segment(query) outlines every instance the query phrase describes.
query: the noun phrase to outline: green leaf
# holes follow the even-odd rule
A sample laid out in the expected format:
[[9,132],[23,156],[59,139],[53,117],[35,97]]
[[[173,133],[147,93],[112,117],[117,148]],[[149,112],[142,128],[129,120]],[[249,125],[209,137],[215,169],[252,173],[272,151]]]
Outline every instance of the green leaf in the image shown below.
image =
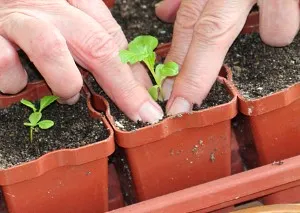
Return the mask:
[[37,110],[34,104],[31,102],[25,99],[22,99],[20,102],[24,105],[32,109],[34,112],[37,111]]
[[44,121],[40,121],[38,124],[39,128],[43,129],[47,129],[51,128],[54,124],[55,123],[51,120],[42,120]]
[[157,85],[155,85],[151,87],[148,91],[152,98],[156,101],[158,100],[158,91],[159,93],[158,89],[159,91],[159,86]]
[[38,125],[37,124],[40,120],[42,116],[42,113],[40,112],[36,112],[32,113],[29,117],[29,119],[30,123],[34,126]]
[[176,76],[179,72],[179,67],[177,63],[173,62],[168,62],[164,64],[159,64],[156,68],[156,72],[159,76],[168,77]]
[[152,36],[147,35],[143,35],[137,37],[132,41],[129,43],[128,48],[129,51],[138,54],[149,54],[157,47],[158,43],[158,39]]
[[122,63],[127,63],[134,64],[141,61],[149,55],[147,54],[145,55],[141,54],[137,54],[133,52],[126,50],[122,50],[119,52],[119,56],[120,58]]
[[34,125],[31,123],[25,122],[24,125],[27,126],[33,127]]
[[148,56],[148,57],[145,58],[144,61],[148,68],[148,69],[153,70],[154,70],[155,60],[156,60],[156,56],[155,52],[151,52]]
[[56,96],[44,96],[40,101],[40,107],[39,112],[40,112],[45,108],[57,100],[59,98]]

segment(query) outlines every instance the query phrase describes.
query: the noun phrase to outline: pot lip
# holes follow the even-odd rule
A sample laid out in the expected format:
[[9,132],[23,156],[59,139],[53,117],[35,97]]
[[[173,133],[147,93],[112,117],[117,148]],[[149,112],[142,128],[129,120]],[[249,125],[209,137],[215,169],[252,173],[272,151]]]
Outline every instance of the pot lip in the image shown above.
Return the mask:
[[[166,137],[169,135],[184,129],[204,127],[208,126],[225,121],[229,120],[236,116],[237,112],[237,97],[223,77],[218,77],[217,80],[225,86],[232,98],[229,102],[220,105],[190,113],[186,113],[172,116],[168,117],[161,121],[157,123],[134,130],[130,131],[125,131],[121,130],[115,126],[115,121],[113,117],[110,113],[109,103],[106,99],[99,95],[93,90],[89,84],[86,85],[90,90],[91,94],[95,97],[102,100],[105,105],[105,114],[113,128],[117,138],[117,142],[119,146],[126,148],[131,148],[151,143],[157,141]],[[150,133],[151,131],[151,138],[144,136]],[[122,140],[121,137],[127,138]],[[219,116],[214,116],[215,113]]]
[[8,99],[16,97],[22,97],[22,95],[25,95],[35,89],[40,86],[44,86],[46,84],[44,80],[39,80],[41,81],[29,82],[23,90],[16,94],[6,94],[0,93],[0,100],[3,99]]
[[[14,184],[20,182],[35,178],[44,174],[56,168],[66,166],[72,166],[80,165],[100,159],[105,158],[114,152],[115,147],[114,144],[114,137],[113,130],[103,114],[98,112],[92,107],[91,100],[91,95],[88,90],[84,87],[82,91],[86,96],[87,107],[89,108],[90,116],[97,117],[96,119],[102,121],[107,130],[109,135],[106,139],[90,144],[81,147],[69,149],[62,149],[53,151],[46,154],[34,160],[16,165],[12,167],[5,169],[0,169],[0,184],[1,186]],[[28,94],[32,92],[32,90],[26,90],[22,94],[18,94],[14,96]],[[41,86],[39,83],[35,86]],[[45,83],[43,86],[48,87]]]

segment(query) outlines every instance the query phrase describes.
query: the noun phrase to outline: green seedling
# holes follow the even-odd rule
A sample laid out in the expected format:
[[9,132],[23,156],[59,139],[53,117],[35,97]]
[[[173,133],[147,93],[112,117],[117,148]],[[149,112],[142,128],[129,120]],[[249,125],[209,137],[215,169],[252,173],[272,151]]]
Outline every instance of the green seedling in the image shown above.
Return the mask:
[[163,101],[164,98],[162,90],[162,85],[164,80],[168,77],[172,77],[177,75],[179,70],[179,65],[174,62],[168,62],[164,64],[159,64],[155,67],[156,55],[154,49],[158,46],[158,41],[156,37],[150,36],[138,36],[132,41],[128,44],[128,50],[121,50],[119,54],[122,63],[127,63],[134,64],[138,62],[144,62],[150,71],[153,77],[156,84],[149,89],[149,93],[156,102],[158,100]]
[[30,114],[29,118],[29,122],[25,122],[24,125],[30,127],[30,140],[32,143],[33,137],[33,130],[37,127],[39,127],[41,129],[48,129],[54,126],[54,122],[51,120],[41,120],[42,118],[42,110],[57,100],[59,98],[56,96],[44,96],[40,101],[40,105],[38,110],[35,105],[31,102],[27,100],[23,99],[20,102],[24,105],[32,109],[34,111]]

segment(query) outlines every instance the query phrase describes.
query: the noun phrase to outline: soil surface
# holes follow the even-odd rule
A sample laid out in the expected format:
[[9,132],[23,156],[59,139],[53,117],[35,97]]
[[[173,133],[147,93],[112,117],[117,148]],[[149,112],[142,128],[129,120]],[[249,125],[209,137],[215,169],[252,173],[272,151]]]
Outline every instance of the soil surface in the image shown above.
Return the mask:
[[85,98],[81,97],[80,101],[76,104],[71,106],[55,103],[47,107],[43,112],[42,120],[46,119],[55,121],[55,125],[51,128],[46,130],[36,129],[33,134],[33,142],[30,142],[29,137],[29,128],[24,126],[22,122],[28,122],[28,118],[31,112],[31,109],[19,103],[5,109],[0,109],[0,168],[6,168],[33,160],[51,151],[66,148],[75,148],[103,140],[108,137],[108,132],[101,121],[94,119],[89,116]]
[[143,35],[151,35],[157,37],[160,43],[170,42],[171,40],[173,28],[173,24],[164,23],[157,18],[155,14],[155,4],[161,0],[116,0],[115,5],[111,10],[114,17],[120,25],[125,35],[129,41],[133,40],[136,36]]
[[[118,109],[118,108],[105,93],[95,80],[91,75],[89,75],[88,80],[89,83],[94,91],[98,94],[106,98],[108,101],[110,105],[110,111],[115,120],[115,125],[122,130],[127,131],[132,131],[150,125],[149,123],[141,122],[134,122],[127,118],[127,116]],[[228,102],[232,99],[223,84],[216,82],[213,86],[211,90],[206,99],[205,99],[200,107],[196,105],[194,106],[193,110],[196,111],[223,104]],[[166,103],[166,102],[162,103],[160,103],[161,106],[164,110]]]
[[19,50],[18,53],[19,57],[24,69],[25,69],[28,75],[28,78],[29,82],[35,82],[43,79],[42,75],[40,73],[34,65],[30,60],[26,54],[23,50]]
[[234,43],[227,55],[225,61],[231,68],[233,72],[233,78],[234,82],[241,93],[246,99],[256,99],[268,95],[286,88],[300,81],[300,34],[298,34],[292,44],[288,46],[280,48],[272,47],[267,45],[262,42],[257,32],[249,35],[240,35]]

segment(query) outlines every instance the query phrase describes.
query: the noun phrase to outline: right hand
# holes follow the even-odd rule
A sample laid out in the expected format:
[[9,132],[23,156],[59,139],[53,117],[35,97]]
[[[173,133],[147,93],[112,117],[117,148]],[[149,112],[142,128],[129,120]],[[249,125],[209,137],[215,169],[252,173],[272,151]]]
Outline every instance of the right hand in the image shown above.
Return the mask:
[[163,86],[165,95],[169,100],[167,106],[167,112],[172,115],[191,111],[194,103],[200,105],[207,95],[216,79],[225,57],[228,50],[244,26],[248,14],[254,4],[258,2],[260,17],[260,36],[264,42],[273,46],[283,46],[292,42],[299,29],[300,15],[299,0],[194,0],[164,0],[156,6],[156,14],[163,20],[170,22],[175,21],[172,44],[166,60],[177,62],[181,67],[179,75],[172,79],[166,79]]

